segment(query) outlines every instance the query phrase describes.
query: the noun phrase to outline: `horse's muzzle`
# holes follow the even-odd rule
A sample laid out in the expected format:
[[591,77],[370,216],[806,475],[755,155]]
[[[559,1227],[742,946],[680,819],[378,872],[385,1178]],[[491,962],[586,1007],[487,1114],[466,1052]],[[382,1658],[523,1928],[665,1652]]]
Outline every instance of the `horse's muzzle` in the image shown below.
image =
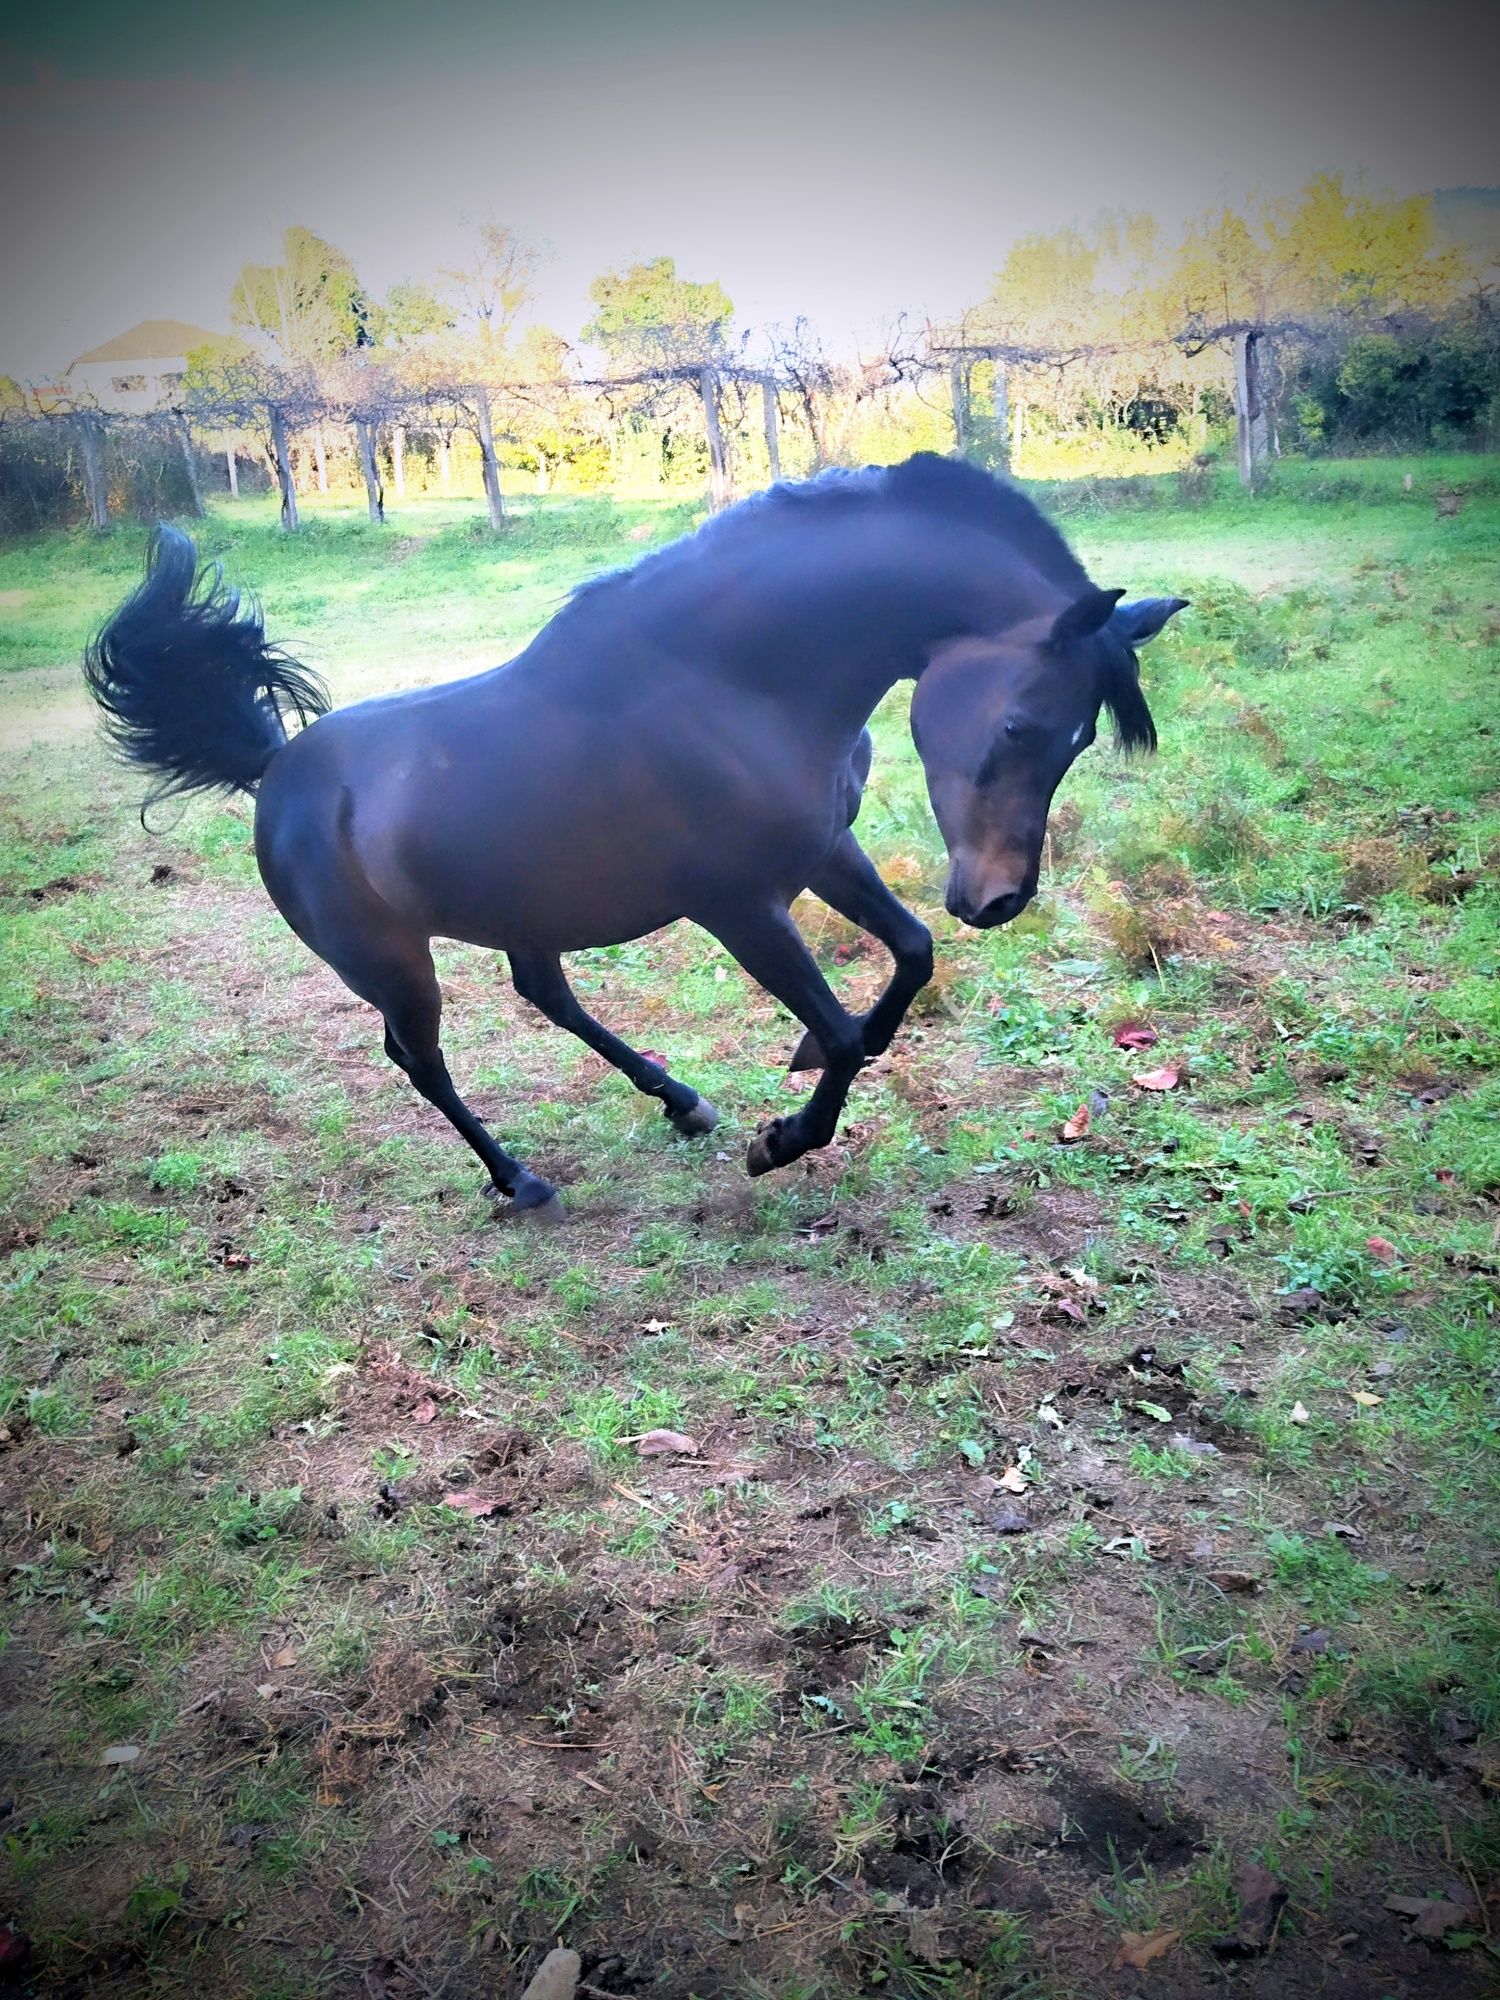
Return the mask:
[[949,913],[971,928],[986,930],[1004,925],[1019,915],[1031,901],[1033,891],[1027,889],[1019,889],[994,897],[976,909],[965,895],[949,892],[945,902]]

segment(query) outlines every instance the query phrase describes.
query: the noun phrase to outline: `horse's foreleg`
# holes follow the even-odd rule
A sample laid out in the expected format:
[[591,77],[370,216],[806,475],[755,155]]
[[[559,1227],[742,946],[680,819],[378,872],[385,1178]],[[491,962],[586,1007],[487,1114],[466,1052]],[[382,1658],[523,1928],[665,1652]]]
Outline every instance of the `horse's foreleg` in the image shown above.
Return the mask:
[[850,1087],[864,1060],[864,1040],[861,1022],[846,1011],[829,987],[787,910],[776,905],[702,920],[754,980],[791,1010],[816,1040],[825,1057],[822,1077],[805,1105],[793,1115],[773,1118],[755,1135],[746,1158],[749,1172],[755,1176],[785,1165],[832,1140]]
[[631,1048],[586,1012],[571,989],[557,956],[511,953],[510,962],[516,991],[556,1025],[570,1032],[625,1075],[639,1091],[660,1101],[667,1119],[683,1136],[697,1136],[712,1131],[717,1123],[716,1109],[693,1089],[670,1076],[660,1064]]
[[449,1120],[481,1160],[496,1191],[509,1197],[516,1209],[546,1220],[561,1216],[562,1209],[552,1185],[505,1152],[456,1091],[440,1048],[441,993],[426,939],[363,937],[342,942],[330,952],[321,942],[316,946],[352,990],[379,1010],[386,1023],[385,1048],[390,1059],[405,1072],[415,1089]]
[[[836,911],[872,935],[891,952],[896,964],[889,984],[862,1019],[864,1054],[868,1060],[887,1050],[916,995],[931,979],[933,970],[932,936],[924,924],[896,899],[850,832],[845,832],[826,863],[809,882],[809,890]],[[825,1059],[814,1035],[805,1035],[789,1065],[792,1071],[822,1068]]]

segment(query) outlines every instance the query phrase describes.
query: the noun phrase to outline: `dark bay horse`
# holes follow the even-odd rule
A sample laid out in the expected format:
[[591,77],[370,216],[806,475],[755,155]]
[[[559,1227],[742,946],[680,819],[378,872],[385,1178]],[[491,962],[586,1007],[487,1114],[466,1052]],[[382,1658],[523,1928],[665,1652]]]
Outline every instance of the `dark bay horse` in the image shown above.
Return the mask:
[[[567,983],[561,954],[639,937],[685,917],[705,928],[808,1030],[793,1062],[824,1072],[804,1107],[764,1124],[749,1147],[748,1171],[763,1174],[829,1142],[859,1066],[886,1049],[933,966],[930,933],[887,889],[851,833],[870,765],[869,714],[898,678],[915,678],[911,726],[949,858],[948,911],[980,929],[1012,920],[1034,895],[1051,796],[1107,708],[1125,748],[1155,745],[1134,652],[1184,603],[1096,589],[1057,532],[1019,491],[962,462],[923,454],[899,465],[771,488],[633,567],[584,585],[515,661],[466,680],[359,703],[333,713],[316,678],[266,644],[261,618],[213,573],[200,577],[193,543],[167,526],[155,537],[145,582],[110,620],[85,656],[86,679],[124,756],[158,774],[152,799],[196,789],[256,790],[255,847],[265,886],[294,932],[385,1018],[385,1051],[465,1138],[515,1209],[558,1214],[554,1188],[505,1152],[456,1092],[439,1045],[441,997],[429,945],[435,935],[507,952],[518,993],[613,1064],[687,1136],[713,1129],[714,1107],[586,1014]],[[895,959],[890,984],[862,1017],[839,1004],[788,913],[804,889],[876,937]]]

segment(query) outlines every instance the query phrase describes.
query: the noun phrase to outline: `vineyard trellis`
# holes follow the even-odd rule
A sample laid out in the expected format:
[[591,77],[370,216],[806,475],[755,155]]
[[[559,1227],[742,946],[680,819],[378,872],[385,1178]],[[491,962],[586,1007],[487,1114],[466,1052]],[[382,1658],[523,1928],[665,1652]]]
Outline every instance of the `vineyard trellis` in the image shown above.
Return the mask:
[[[228,490],[238,492],[238,458],[247,437],[260,439],[288,532],[301,525],[293,448],[296,439],[312,437],[324,485],[323,430],[334,425],[351,437],[373,524],[385,521],[385,494],[376,445],[387,435],[398,498],[404,489],[404,455],[409,434],[434,436],[446,474],[452,438],[461,430],[475,439],[490,526],[499,533],[507,525],[498,442],[514,435],[506,420],[525,410],[551,415],[560,434],[566,405],[585,423],[590,406],[607,421],[638,399],[683,392],[697,406],[707,464],[709,505],[718,510],[733,500],[732,441],[755,429],[750,409],[757,395],[769,479],[781,477],[784,400],[808,427],[815,465],[828,462],[826,405],[837,395],[858,401],[945,377],[955,452],[971,455],[978,445],[972,398],[974,368],[991,367],[990,463],[1008,471],[1018,455],[1025,405],[1011,394],[1017,371],[1052,371],[1060,380],[1070,368],[1128,356],[1159,357],[1174,348],[1191,358],[1217,348],[1231,366],[1239,478],[1253,491],[1272,446],[1266,356],[1277,344],[1345,341],[1367,331],[1413,333],[1412,315],[1375,319],[1232,321],[1187,326],[1167,340],[1103,342],[1060,348],[994,338],[967,324],[911,334],[899,320],[875,356],[831,363],[803,324],[770,340],[770,360],[742,358],[727,350],[687,352],[676,329],[659,329],[659,350],[677,357],[629,370],[591,374],[569,350],[553,375],[509,373],[495,364],[464,366],[440,352],[359,350],[318,371],[273,363],[244,346],[215,357],[179,400],[143,416],[124,415],[65,388],[19,391],[0,404],[0,432],[23,425],[61,425],[77,455],[78,477],[93,529],[106,530],[111,512],[103,467],[105,441],[119,426],[152,430],[180,456],[192,512],[203,512],[196,450],[210,441],[225,455]],[[734,421],[726,425],[724,400],[733,391],[739,399]]]

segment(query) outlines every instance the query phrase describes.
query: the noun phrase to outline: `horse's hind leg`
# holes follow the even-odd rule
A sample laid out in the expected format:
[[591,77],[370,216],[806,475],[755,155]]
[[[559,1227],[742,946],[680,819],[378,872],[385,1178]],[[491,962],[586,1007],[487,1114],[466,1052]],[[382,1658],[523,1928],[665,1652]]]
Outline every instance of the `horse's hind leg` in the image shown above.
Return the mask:
[[510,962],[516,991],[558,1026],[569,1031],[625,1075],[639,1091],[660,1101],[667,1119],[683,1136],[697,1136],[714,1130],[718,1113],[706,1099],[668,1074],[661,1065],[628,1046],[584,1010],[569,985],[557,956],[512,952]]
[[350,988],[380,1011],[386,1023],[385,1050],[406,1074],[417,1091],[444,1114],[479,1157],[489,1175],[493,1189],[511,1198],[514,1208],[545,1220],[562,1216],[554,1187],[505,1152],[457,1093],[440,1048],[441,993],[426,938],[388,935],[350,942],[330,951],[320,943],[317,947]]

